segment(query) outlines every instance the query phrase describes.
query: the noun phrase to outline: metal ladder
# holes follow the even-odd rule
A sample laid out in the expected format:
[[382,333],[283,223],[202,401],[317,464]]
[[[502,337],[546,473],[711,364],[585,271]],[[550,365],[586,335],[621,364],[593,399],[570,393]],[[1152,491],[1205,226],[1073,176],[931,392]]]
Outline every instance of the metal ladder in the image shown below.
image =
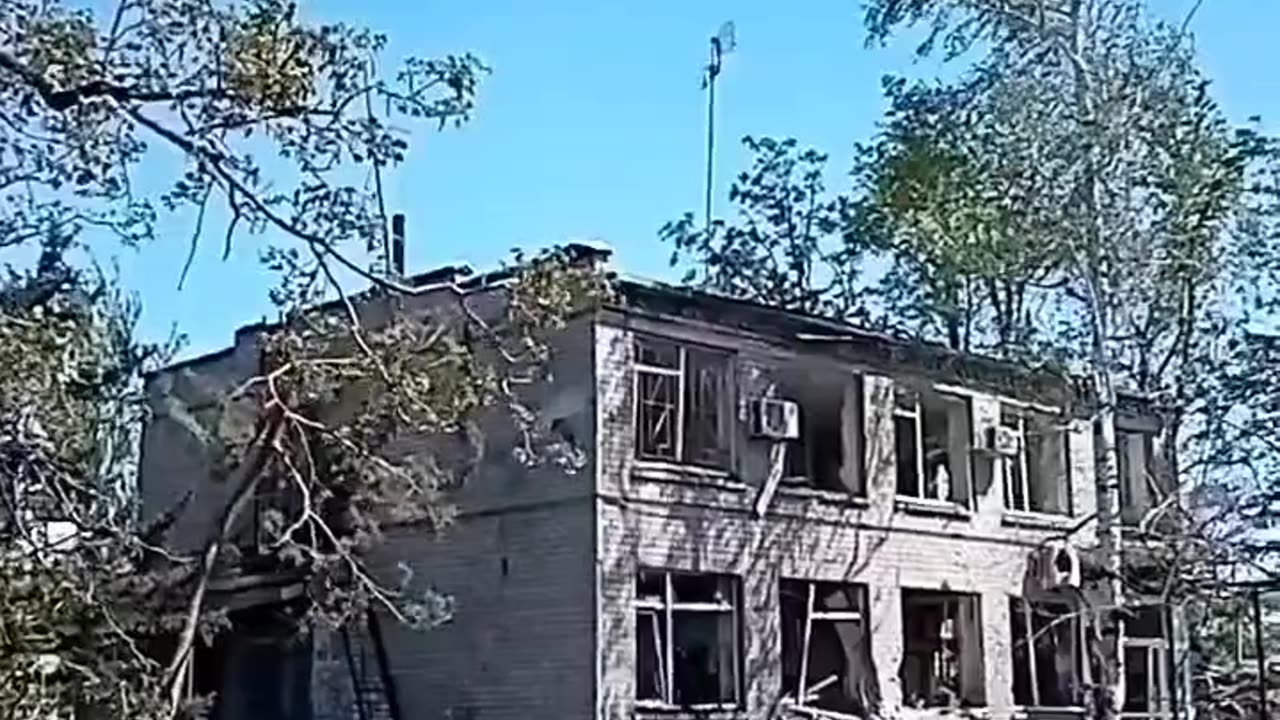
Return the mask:
[[377,616],[369,610],[362,626],[353,627],[350,623],[342,628],[341,635],[343,648],[350,673],[356,714],[354,720],[401,720],[394,681],[390,673]]

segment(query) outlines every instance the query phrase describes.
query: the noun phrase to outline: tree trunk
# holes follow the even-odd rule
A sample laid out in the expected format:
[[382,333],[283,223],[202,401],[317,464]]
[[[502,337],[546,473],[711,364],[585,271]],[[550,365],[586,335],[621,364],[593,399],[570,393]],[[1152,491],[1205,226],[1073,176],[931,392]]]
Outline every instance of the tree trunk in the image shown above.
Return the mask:
[[1096,713],[1100,720],[1111,720],[1119,716],[1125,695],[1122,609],[1124,605],[1123,563],[1118,462],[1115,419],[1115,395],[1109,372],[1104,369],[1094,372],[1097,411],[1096,452],[1098,512],[1097,537],[1103,572],[1103,607],[1094,620],[1100,624],[1101,654],[1098,681],[1100,692]]
[[1125,666],[1122,613],[1125,604],[1123,574],[1123,542],[1116,429],[1116,393],[1110,358],[1110,299],[1107,295],[1107,265],[1104,253],[1105,234],[1101,212],[1101,164],[1095,92],[1089,58],[1090,33],[1094,32],[1092,4],[1089,0],[1074,0],[1071,6],[1072,34],[1069,42],[1068,59],[1074,70],[1074,99],[1081,130],[1085,166],[1083,175],[1084,229],[1084,248],[1077,248],[1077,257],[1086,290],[1092,335],[1091,350],[1092,376],[1095,406],[1096,440],[1097,539],[1103,574],[1103,607],[1096,615],[1101,643],[1097,681],[1098,691],[1094,711],[1099,720],[1114,720],[1120,716],[1125,694]]

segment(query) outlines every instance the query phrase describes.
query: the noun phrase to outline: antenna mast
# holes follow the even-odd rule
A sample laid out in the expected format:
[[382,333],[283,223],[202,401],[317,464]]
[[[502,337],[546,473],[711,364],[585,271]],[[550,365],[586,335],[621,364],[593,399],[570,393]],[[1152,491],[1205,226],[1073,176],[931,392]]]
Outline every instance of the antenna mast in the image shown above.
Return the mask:
[[705,229],[709,231],[711,222],[713,192],[715,96],[715,88],[716,80],[721,70],[723,55],[732,52],[736,45],[735,29],[732,20],[723,24],[716,35],[710,38],[710,56],[703,80],[703,87],[708,90],[707,145],[704,208]]

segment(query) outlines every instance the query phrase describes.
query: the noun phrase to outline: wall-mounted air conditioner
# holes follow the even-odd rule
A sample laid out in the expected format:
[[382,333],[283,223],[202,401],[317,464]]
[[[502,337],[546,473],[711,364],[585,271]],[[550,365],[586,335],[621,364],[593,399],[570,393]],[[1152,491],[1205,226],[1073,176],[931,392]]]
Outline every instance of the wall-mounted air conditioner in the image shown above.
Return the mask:
[[752,409],[752,432],[753,436],[779,440],[794,440],[799,438],[800,430],[800,408],[798,402],[777,398],[759,398],[754,401]]
[[1017,429],[1001,425],[997,425],[987,428],[985,448],[990,453],[1001,456],[1009,457],[1018,455],[1020,440]]

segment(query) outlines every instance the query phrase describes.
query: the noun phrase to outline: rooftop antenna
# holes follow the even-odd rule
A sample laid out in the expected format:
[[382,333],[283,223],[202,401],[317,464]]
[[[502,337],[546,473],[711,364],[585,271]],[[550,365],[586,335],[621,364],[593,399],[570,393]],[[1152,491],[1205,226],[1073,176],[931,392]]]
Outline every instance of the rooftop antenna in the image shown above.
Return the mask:
[[723,55],[733,52],[736,46],[735,28],[732,21],[726,21],[715,35],[710,38],[710,58],[703,79],[703,88],[708,91],[707,142],[705,197],[704,209],[705,227],[709,231],[711,222],[713,185],[715,84],[721,69]]

